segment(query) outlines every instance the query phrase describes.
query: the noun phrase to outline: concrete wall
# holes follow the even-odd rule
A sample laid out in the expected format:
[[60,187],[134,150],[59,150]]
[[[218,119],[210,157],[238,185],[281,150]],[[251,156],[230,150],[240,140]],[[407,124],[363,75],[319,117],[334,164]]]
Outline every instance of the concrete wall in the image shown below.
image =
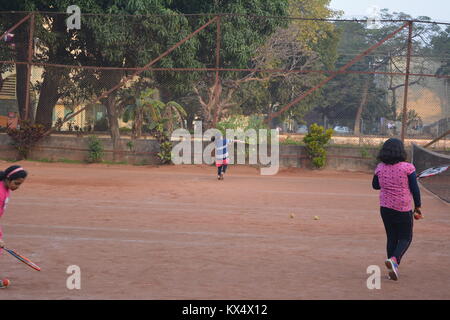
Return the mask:
[[[88,155],[88,146],[87,137],[79,136],[52,135],[44,138],[30,153],[29,159],[39,160],[44,159],[55,161],[63,159],[72,160],[85,161]],[[337,147],[327,147],[328,154],[327,159],[326,169],[365,171],[372,171],[375,165],[375,158],[379,148]],[[118,154],[115,161],[122,162],[127,162],[131,164],[160,164],[156,154],[159,150],[159,144],[154,140],[139,140],[135,141],[131,152],[127,144],[131,139],[121,139],[122,152]],[[311,163],[308,158],[306,150],[303,146],[293,145],[280,145],[280,167],[312,168]],[[0,158],[5,159],[15,159],[16,153],[10,144],[11,140],[6,134],[0,134]],[[103,159],[107,161],[113,161],[112,144],[111,139],[104,137],[99,137],[105,151]],[[203,148],[209,144],[209,142],[203,142]],[[194,148],[192,147],[192,159],[193,161],[194,153]]]

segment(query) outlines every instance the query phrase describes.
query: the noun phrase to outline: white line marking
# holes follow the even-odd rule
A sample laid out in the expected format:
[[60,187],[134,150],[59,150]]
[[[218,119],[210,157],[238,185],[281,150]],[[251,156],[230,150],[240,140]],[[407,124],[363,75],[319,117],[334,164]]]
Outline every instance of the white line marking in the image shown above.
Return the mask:
[[[237,210],[248,210],[263,211],[274,210],[277,212],[284,210],[298,210],[305,211],[309,210],[338,211],[349,212],[349,209],[330,209],[327,203],[325,208],[309,207],[300,207],[295,209],[291,206],[269,206],[265,205],[260,207],[258,206],[247,207],[242,204],[236,205],[224,204],[216,205],[204,203],[201,204],[201,208],[199,208],[199,203],[192,202],[170,201],[138,200],[109,200],[73,198],[59,198],[29,197],[25,197],[19,198],[10,205],[29,205],[50,206],[54,207],[61,206],[74,206],[79,207],[81,202],[83,206],[89,206],[111,208],[119,208],[117,205],[106,205],[103,203],[120,204],[132,204],[139,205],[135,209],[144,208],[149,208],[145,205],[151,206],[151,208],[155,208],[154,205],[162,205],[166,207],[184,207],[180,210],[184,210],[188,205],[198,210],[216,209],[220,211],[226,208]],[[358,210],[358,212],[364,212],[369,213],[378,212],[380,208],[376,207],[372,210]],[[121,208],[131,209],[134,207],[126,206],[127,207],[121,206]],[[27,200],[32,201],[33,202],[24,202]]]
[[[236,238],[240,237],[247,238],[257,238],[280,239],[304,240],[305,236],[294,236],[274,234],[273,235],[267,234],[236,233],[220,232],[189,231],[175,231],[151,229],[138,229],[120,228],[98,227],[70,226],[53,225],[53,226],[29,224],[3,224],[3,226],[12,227],[37,228],[44,229],[53,229],[79,231],[106,231],[114,233],[115,232],[144,233],[151,233],[175,235],[209,236],[218,237],[229,237]],[[322,235],[315,238],[324,239],[334,239],[339,235],[329,237]]]

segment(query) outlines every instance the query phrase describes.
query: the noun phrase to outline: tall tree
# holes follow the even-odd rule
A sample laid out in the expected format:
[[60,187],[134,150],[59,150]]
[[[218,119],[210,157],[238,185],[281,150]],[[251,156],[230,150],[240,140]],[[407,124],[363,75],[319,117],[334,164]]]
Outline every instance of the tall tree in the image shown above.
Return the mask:
[[[217,13],[233,13],[239,15],[231,16],[222,16],[220,20],[221,35],[220,66],[227,68],[247,68],[252,67],[252,59],[258,47],[282,24],[287,23],[282,19],[250,17],[242,15],[287,16],[288,0],[282,0],[271,1],[265,0],[258,0],[247,2],[237,0],[227,1],[212,1],[208,2],[196,0],[197,1],[177,1],[171,7],[184,13],[208,13],[212,16],[191,20],[193,30]],[[191,82],[191,89],[196,94],[202,117],[206,127],[213,127],[234,103],[233,98],[240,84],[255,79],[254,74],[247,72],[221,72],[219,78],[213,73],[208,74],[200,73],[195,82]],[[206,67],[215,67],[216,31],[215,25],[198,35],[199,46],[195,56],[199,65]]]

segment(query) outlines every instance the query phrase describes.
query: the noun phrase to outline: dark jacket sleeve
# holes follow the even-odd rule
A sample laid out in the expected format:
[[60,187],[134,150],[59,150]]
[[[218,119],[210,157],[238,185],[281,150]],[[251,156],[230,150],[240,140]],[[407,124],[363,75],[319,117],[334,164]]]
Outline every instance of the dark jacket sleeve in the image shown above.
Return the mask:
[[415,207],[421,207],[421,196],[419,187],[417,181],[416,173],[414,170],[414,172],[409,175],[408,174],[408,179],[409,187],[413,197],[415,205]]
[[373,176],[372,185],[373,189],[378,190],[382,189],[381,188],[379,182],[378,176],[376,175]]

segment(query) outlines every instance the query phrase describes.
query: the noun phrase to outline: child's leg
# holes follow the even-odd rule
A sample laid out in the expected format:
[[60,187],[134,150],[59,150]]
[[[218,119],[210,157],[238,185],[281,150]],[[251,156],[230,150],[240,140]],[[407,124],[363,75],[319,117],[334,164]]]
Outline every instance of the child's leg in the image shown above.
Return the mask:
[[388,259],[394,256],[395,251],[397,246],[398,240],[397,230],[395,226],[395,219],[394,214],[395,214],[394,210],[388,208],[382,207],[381,206],[380,210],[382,218],[386,232],[387,238],[387,257]]
[[225,174],[227,167],[226,163],[224,166],[223,164],[223,173]]
[[413,233],[413,213],[411,212],[405,213],[407,212],[400,212],[396,214],[396,222],[395,227],[397,231],[398,236],[398,240],[397,245],[393,254],[396,258],[399,265],[401,260],[408,249],[412,241]]

